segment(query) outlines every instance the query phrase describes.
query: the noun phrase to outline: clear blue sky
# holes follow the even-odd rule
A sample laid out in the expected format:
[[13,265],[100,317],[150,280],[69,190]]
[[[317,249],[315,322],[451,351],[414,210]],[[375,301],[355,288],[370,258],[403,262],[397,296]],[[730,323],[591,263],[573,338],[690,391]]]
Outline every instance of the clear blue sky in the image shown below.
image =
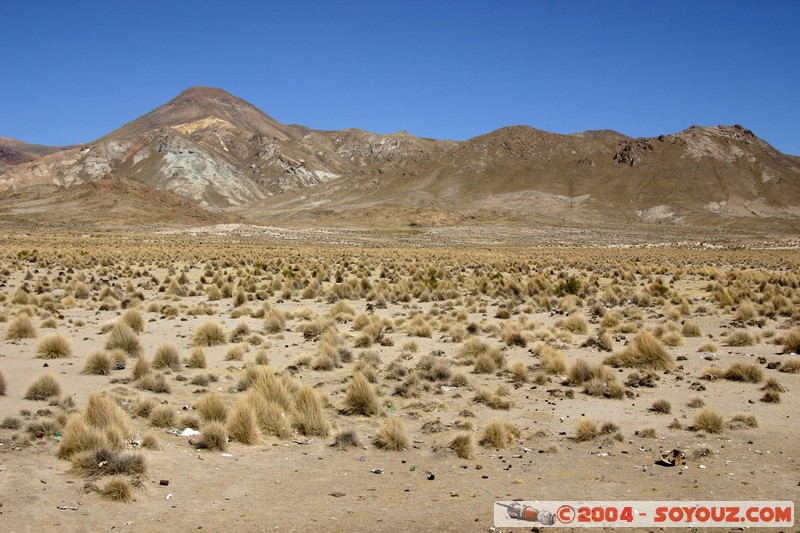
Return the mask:
[[607,127],[637,137],[677,132],[691,125],[742,124],[784,152],[800,155],[800,1],[658,1],[470,0],[324,1],[66,1],[6,0],[0,12],[0,134],[39,144],[71,144],[94,140],[167,101],[192,84],[219,87],[244,98],[278,120],[321,129],[356,127],[385,134],[405,129],[418,136],[463,140],[507,125],[524,124],[560,134]]

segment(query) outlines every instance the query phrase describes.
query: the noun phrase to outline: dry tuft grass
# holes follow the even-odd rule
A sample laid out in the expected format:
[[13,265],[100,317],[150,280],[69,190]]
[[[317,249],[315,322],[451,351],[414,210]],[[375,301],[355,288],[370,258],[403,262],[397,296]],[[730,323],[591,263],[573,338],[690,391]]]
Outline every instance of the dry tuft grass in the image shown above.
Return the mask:
[[780,392],[772,390],[767,390],[764,394],[759,400],[765,403],[780,403],[781,399]]
[[774,377],[770,377],[765,381],[764,386],[760,389],[764,391],[784,392],[786,390],[780,382]]
[[754,345],[756,341],[752,334],[746,330],[737,330],[730,333],[727,338],[727,345],[737,347],[750,346]]
[[193,340],[194,346],[203,347],[211,347],[225,344],[227,341],[225,333],[219,322],[209,320],[194,329]]
[[0,396],[5,396],[7,392],[7,379],[5,373],[1,368],[0,371]]
[[[105,432],[107,437],[114,437],[114,439],[109,438],[109,442],[113,445],[121,445],[132,433],[126,413],[121,409],[113,399],[106,395],[95,392],[91,392],[87,404],[83,413],[84,418],[88,424]],[[113,442],[115,438],[118,442]]]
[[168,369],[174,371],[180,370],[181,365],[180,356],[177,348],[171,344],[162,344],[157,349],[152,362],[152,367],[156,369]]
[[361,444],[355,431],[352,430],[340,431],[336,436],[334,442],[331,446],[341,450],[345,450],[351,448],[360,448]]
[[610,375],[609,369],[602,364],[596,363],[591,363],[585,359],[578,359],[570,368],[567,374],[567,380],[569,384],[575,386],[583,384],[594,379],[605,381]]
[[36,330],[29,316],[25,314],[20,314],[14,321],[10,323],[6,331],[5,340],[16,340],[36,338]]
[[36,401],[43,401],[61,395],[61,386],[57,378],[53,374],[48,372],[42,375],[30,384],[24,396],[24,399]]
[[600,434],[597,423],[595,420],[588,418],[583,418],[576,424],[574,441],[578,442],[582,442],[594,440]]
[[705,401],[702,397],[698,396],[693,396],[689,401],[687,405],[692,408],[699,408],[704,406],[705,405]]
[[123,453],[105,448],[95,450],[83,451],[75,454],[72,458],[73,471],[85,477],[95,477],[121,475],[138,476],[146,474],[147,466],[144,456],[138,453]]
[[784,361],[779,369],[780,372],[795,374],[800,373],[800,358],[789,358]]
[[201,427],[201,432],[195,444],[197,448],[215,451],[226,451],[228,443],[228,435],[225,427],[220,421],[212,421]]
[[156,393],[169,394],[171,389],[165,377],[162,373],[148,373],[141,377],[136,383],[136,387],[142,390],[150,391]]
[[149,362],[142,353],[137,358],[136,362],[133,367],[131,372],[131,376],[133,380],[138,380],[151,372],[151,366]]
[[348,414],[358,414],[366,416],[374,416],[380,412],[380,406],[377,393],[362,372],[356,372],[354,375],[346,394],[345,401],[345,412]]
[[407,434],[404,426],[401,420],[397,418],[387,418],[384,422],[375,436],[374,443],[378,448],[391,451],[400,451],[410,448],[410,440]]
[[762,381],[763,377],[763,370],[755,363],[747,363],[738,361],[731,364],[725,371],[723,375],[724,378],[730,381],[736,381],[752,383],[758,383]]
[[66,337],[60,334],[52,334],[41,340],[37,347],[37,358],[51,360],[52,359],[69,358],[73,356],[73,351],[71,341]]
[[227,408],[220,395],[215,392],[210,392],[204,396],[196,403],[195,408],[203,420],[210,422],[216,422],[225,423],[227,416]]
[[58,452],[58,458],[67,459],[80,452],[92,451],[96,451],[108,446],[108,444],[104,434],[101,430],[88,424],[85,420],[83,416],[72,416],[67,422],[63,433]]
[[540,359],[542,367],[548,374],[556,375],[565,373],[567,368],[565,357],[563,353],[556,349],[546,345],[541,345],[537,348],[536,352]]
[[120,350],[126,353],[130,357],[137,357],[143,353],[143,348],[136,334],[128,325],[123,322],[116,322],[107,336],[105,348],[108,350]]
[[471,459],[475,453],[475,445],[473,435],[470,433],[461,433],[452,439],[449,445],[449,447],[458,458],[465,459]]
[[672,410],[671,403],[667,400],[663,398],[658,398],[660,399],[655,400],[651,406],[650,410],[657,413],[662,414],[670,414]]
[[149,418],[150,423],[155,427],[162,428],[166,428],[173,427],[175,424],[176,417],[174,408],[168,405],[158,405],[153,408],[150,413]]
[[716,411],[710,407],[704,407],[693,416],[693,428],[698,431],[704,431],[708,433],[716,434],[721,433],[724,429],[724,418]]
[[521,434],[519,428],[507,421],[494,419],[488,424],[482,433],[479,444],[485,447],[499,449],[510,446]]
[[199,369],[203,369],[207,368],[207,365],[205,353],[201,347],[194,347],[187,361],[186,366],[189,368]]
[[130,481],[123,476],[115,475],[106,479],[99,491],[100,495],[105,499],[116,502],[129,502],[133,500],[133,489]]
[[108,353],[104,351],[97,351],[89,356],[86,361],[82,372],[85,374],[94,375],[108,375],[111,373],[112,365],[112,360]]
[[781,337],[780,341],[783,347],[783,353],[800,353],[800,328],[796,327],[791,329],[787,332]]
[[144,330],[144,320],[141,314],[138,310],[134,309],[128,309],[120,318],[121,322],[125,324],[135,333],[142,333]]
[[675,369],[675,360],[658,339],[643,328],[625,349],[606,358],[604,363],[617,367],[631,367],[662,371],[671,371]]
[[227,424],[227,429],[230,436],[237,441],[246,445],[253,445],[259,443],[259,423],[256,415],[256,411],[250,402],[245,400],[239,402],[229,417]]
[[293,417],[293,426],[302,434],[308,436],[318,436],[322,437],[327,436],[330,430],[330,425],[324,412],[324,401],[316,391],[309,386],[304,384],[300,389],[296,396]]
[[756,416],[752,414],[738,413],[733,416],[731,420],[728,424],[728,428],[733,430],[742,429],[750,429],[758,427],[758,421]]

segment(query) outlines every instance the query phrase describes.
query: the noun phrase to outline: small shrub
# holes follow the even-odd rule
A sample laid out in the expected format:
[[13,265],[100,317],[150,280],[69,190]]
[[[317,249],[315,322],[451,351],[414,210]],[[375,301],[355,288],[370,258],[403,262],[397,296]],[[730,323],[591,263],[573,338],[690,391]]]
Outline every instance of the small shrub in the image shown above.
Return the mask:
[[766,380],[764,386],[760,389],[766,391],[785,392],[785,389],[775,377],[771,377]]
[[604,381],[609,375],[609,370],[602,364],[590,363],[585,359],[578,359],[570,368],[567,374],[567,380],[570,385],[577,386],[596,378]]
[[510,377],[513,383],[522,384],[527,383],[530,379],[530,371],[523,361],[516,361],[511,367],[510,373]]
[[653,439],[657,438],[657,433],[655,429],[650,427],[642,429],[638,432],[639,436],[643,438],[648,438]]
[[406,433],[405,427],[400,419],[396,418],[387,418],[375,436],[374,443],[378,448],[391,451],[400,451],[410,448],[410,440]]
[[696,413],[693,419],[693,426],[696,431],[704,431],[708,433],[717,434],[722,432],[724,428],[724,418],[717,412],[709,407],[705,407]]
[[61,394],[61,386],[54,374],[48,372],[42,375],[33,382],[28,388],[25,394],[24,398],[28,400],[39,401],[43,401]]
[[715,353],[719,350],[718,346],[714,343],[712,342],[708,342],[703,344],[698,348],[698,352],[704,353]]
[[474,398],[476,402],[484,404],[493,409],[506,410],[510,409],[513,404],[509,401],[504,399],[498,394],[494,393],[486,387],[479,387]]
[[51,359],[70,358],[73,354],[72,344],[68,338],[60,334],[52,334],[42,339],[37,347],[37,357],[41,359]]
[[286,317],[280,310],[272,308],[267,314],[264,320],[264,328],[267,333],[280,333],[286,328]]
[[149,418],[152,411],[155,407],[156,403],[154,399],[147,397],[143,398],[139,398],[134,404],[133,409],[133,415],[143,418]]

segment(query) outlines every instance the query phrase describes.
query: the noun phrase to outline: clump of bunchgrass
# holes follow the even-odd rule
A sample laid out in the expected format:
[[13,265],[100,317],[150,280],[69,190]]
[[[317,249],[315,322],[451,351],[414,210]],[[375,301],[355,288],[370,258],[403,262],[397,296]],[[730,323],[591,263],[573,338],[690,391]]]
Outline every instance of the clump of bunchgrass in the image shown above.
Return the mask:
[[655,336],[646,329],[642,329],[624,350],[607,357],[603,362],[615,367],[627,367],[640,368],[661,371],[670,371],[676,369],[675,361],[672,356]]
[[378,448],[391,451],[401,451],[410,448],[410,440],[407,434],[404,426],[401,420],[397,418],[387,418],[375,436],[374,443]]
[[69,358],[73,356],[73,350],[71,342],[68,338],[60,334],[51,334],[41,340],[37,347],[37,357],[41,359],[52,359]]
[[61,386],[54,374],[49,372],[42,375],[30,384],[24,396],[24,399],[36,401],[44,401],[57,396],[61,395]]
[[704,431],[708,433],[716,434],[721,433],[724,429],[724,418],[716,411],[710,407],[704,407],[693,416],[693,428],[698,431]]

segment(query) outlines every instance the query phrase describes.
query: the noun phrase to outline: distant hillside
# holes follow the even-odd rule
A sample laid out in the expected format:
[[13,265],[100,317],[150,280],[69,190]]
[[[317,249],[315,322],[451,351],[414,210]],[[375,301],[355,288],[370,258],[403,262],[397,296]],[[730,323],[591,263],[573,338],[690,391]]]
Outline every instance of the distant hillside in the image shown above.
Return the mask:
[[[800,219],[800,158],[783,154],[742,126],[691,127],[676,134],[634,139],[609,129],[562,135],[516,125],[460,142],[417,138],[404,132],[384,136],[360,130],[322,131],[280,123],[248,103],[220,89],[192,87],[169,102],[96,141],[82,146],[50,149],[2,139],[5,161],[0,167],[0,189],[7,193],[41,185],[71,188],[106,178],[141,184],[150,189],[169,191],[210,212],[225,210],[255,223],[292,220],[377,224],[428,224],[500,220],[524,223],[570,221],[588,224],[612,221],[670,224],[762,226],[793,231]],[[88,190],[85,194],[111,194],[106,189]],[[68,201],[60,188],[60,200]]]

